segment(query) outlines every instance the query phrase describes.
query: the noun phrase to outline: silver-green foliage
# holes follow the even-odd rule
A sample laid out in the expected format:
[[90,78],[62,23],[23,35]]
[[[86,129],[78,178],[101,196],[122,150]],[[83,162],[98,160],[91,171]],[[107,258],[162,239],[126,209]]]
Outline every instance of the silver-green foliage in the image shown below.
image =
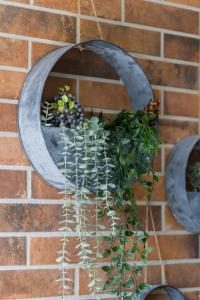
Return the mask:
[[41,111],[41,121],[44,126],[48,127],[52,126],[52,121],[54,117],[52,111],[52,107],[51,103],[50,103],[47,101],[45,101],[42,106]]
[[[83,126],[77,126],[74,130],[61,126],[61,138],[63,145],[63,162],[58,165],[67,180],[74,182],[75,186],[75,190],[72,195],[71,206],[67,200],[63,206],[63,218],[61,222],[62,226],[60,229],[64,235],[62,239],[62,248],[59,252],[59,256],[57,260],[61,266],[61,273],[59,279],[62,297],[68,294],[70,288],[68,284],[69,280],[65,268],[65,264],[70,264],[70,259],[68,251],[69,244],[68,233],[72,231],[73,225],[79,239],[78,245],[76,246],[82,267],[88,269],[90,281],[88,286],[92,295],[97,295],[101,290],[101,280],[98,274],[98,268],[96,264],[96,260],[103,257],[100,252],[101,236],[101,231],[106,228],[98,221],[101,216],[102,210],[106,208],[107,216],[110,221],[110,230],[114,234],[116,223],[118,219],[113,208],[113,200],[111,194],[111,190],[115,185],[111,183],[112,175],[112,164],[107,152],[107,148],[109,132],[104,130],[103,126],[96,117],[93,117],[85,122]],[[95,244],[88,238],[88,232],[94,236]],[[91,198],[89,196],[92,192],[95,196],[91,204]],[[66,188],[63,194],[67,195]],[[75,215],[74,220],[71,216]]]

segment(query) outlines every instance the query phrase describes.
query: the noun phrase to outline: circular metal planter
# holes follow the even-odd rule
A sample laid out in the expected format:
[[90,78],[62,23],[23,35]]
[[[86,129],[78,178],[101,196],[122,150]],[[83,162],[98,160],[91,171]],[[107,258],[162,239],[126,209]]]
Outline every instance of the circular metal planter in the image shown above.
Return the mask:
[[[123,82],[126,88],[131,101],[131,107],[136,111],[145,107],[153,97],[153,94],[151,86],[146,76],[140,67],[129,53],[112,43],[100,40],[92,40],[73,46],[68,46],[54,50],[38,61],[33,67],[27,76],[22,89],[18,110],[18,124],[19,132],[22,144],[29,159],[36,171],[51,185],[61,190],[64,188],[65,178],[57,167],[50,154],[46,145],[41,127],[40,116],[40,111],[41,99],[45,83],[51,71],[55,65],[63,55],[73,48],[82,47],[100,56],[105,61],[111,65]],[[68,180],[67,184],[67,188],[70,192],[74,190],[74,184]]]
[[[169,299],[178,300],[185,300],[185,298],[183,294],[176,288],[169,285],[156,285],[144,290],[140,295],[139,298],[139,300],[144,300],[148,298],[148,296],[152,295],[153,293],[158,291],[160,290],[165,292],[169,297]],[[137,299],[138,300],[137,296],[134,295],[136,294],[133,294],[132,299],[135,300]]]
[[186,192],[186,171],[189,157],[196,144],[199,142],[200,138],[198,135],[187,137],[178,142],[174,148],[170,156],[167,164],[166,173],[166,190],[168,197],[168,201],[173,214],[179,223],[189,231],[193,233],[200,233],[200,197],[200,193],[194,192]]

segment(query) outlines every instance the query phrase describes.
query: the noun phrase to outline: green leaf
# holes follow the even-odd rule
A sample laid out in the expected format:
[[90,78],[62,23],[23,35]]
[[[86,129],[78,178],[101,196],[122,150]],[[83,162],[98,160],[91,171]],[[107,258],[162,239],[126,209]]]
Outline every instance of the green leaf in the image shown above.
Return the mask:
[[105,249],[104,253],[103,254],[103,258],[106,258],[110,256],[111,254],[111,253],[110,249]]
[[70,110],[71,110],[75,107],[75,103],[72,101],[70,101],[69,106]]
[[112,238],[108,236],[105,236],[103,237],[105,241],[109,242],[110,244],[114,241],[113,240]]
[[70,90],[70,86],[66,85],[64,87],[66,91],[69,91]]
[[143,251],[144,254],[147,255],[151,253],[152,253],[153,250],[154,249],[150,247],[146,247]]
[[110,272],[111,268],[108,266],[104,266],[103,265],[102,270],[107,273]]
[[68,101],[68,97],[65,95],[64,95],[60,98],[66,103]]
[[110,286],[110,282],[108,281],[107,281],[104,283],[103,290],[107,290]]
[[123,251],[123,249],[119,246],[115,246],[112,248],[113,252],[118,253],[122,253]]
[[133,282],[133,278],[130,278],[130,279],[126,281],[123,285],[124,288],[131,289],[134,287]]
[[110,210],[107,214],[107,216],[113,217],[116,216],[116,212],[114,210]]

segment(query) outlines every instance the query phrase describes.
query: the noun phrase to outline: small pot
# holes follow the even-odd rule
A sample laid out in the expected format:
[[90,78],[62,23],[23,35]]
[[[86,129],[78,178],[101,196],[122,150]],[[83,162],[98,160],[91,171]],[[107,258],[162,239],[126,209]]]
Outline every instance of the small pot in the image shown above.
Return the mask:
[[148,296],[152,294],[156,291],[162,290],[163,291],[169,296],[169,299],[176,300],[185,300],[185,298],[181,291],[174,287],[169,285],[154,285],[156,286],[151,286],[151,287],[146,289],[141,293],[139,297],[138,297],[134,294],[132,295],[132,299],[135,300],[144,300],[148,298]]

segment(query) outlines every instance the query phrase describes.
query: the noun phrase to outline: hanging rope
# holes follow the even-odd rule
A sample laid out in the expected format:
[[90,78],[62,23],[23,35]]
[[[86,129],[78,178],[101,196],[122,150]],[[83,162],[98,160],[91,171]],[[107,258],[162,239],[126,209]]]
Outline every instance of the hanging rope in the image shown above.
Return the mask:
[[[94,16],[95,17],[98,30],[101,41],[102,40],[104,39],[103,36],[103,34],[100,23],[98,20],[98,18],[96,8],[93,0],[89,0],[91,1],[91,4]],[[78,0],[78,13],[80,16],[81,12],[81,0]]]
[[165,266],[163,262],[160,248],[158,237],[156,233],[156,228],[154,219],[152,211],[152,207],[149,205],[148,204],[150,212],[150,216],[151,220],[154,233],[154,237],[156,245],[156,249],[157,249],[158,256],[161,266],[161,271],[163,282],[163,284],[166,284],[167,283],[166,278],[165,270]]
[[92,7],[94,15],[96,19],[97,26],[101,40],[105,39],[103,38],[103,34],[100,24],[98,20],[96,8],[93,0],[90,0],[91,2]]

